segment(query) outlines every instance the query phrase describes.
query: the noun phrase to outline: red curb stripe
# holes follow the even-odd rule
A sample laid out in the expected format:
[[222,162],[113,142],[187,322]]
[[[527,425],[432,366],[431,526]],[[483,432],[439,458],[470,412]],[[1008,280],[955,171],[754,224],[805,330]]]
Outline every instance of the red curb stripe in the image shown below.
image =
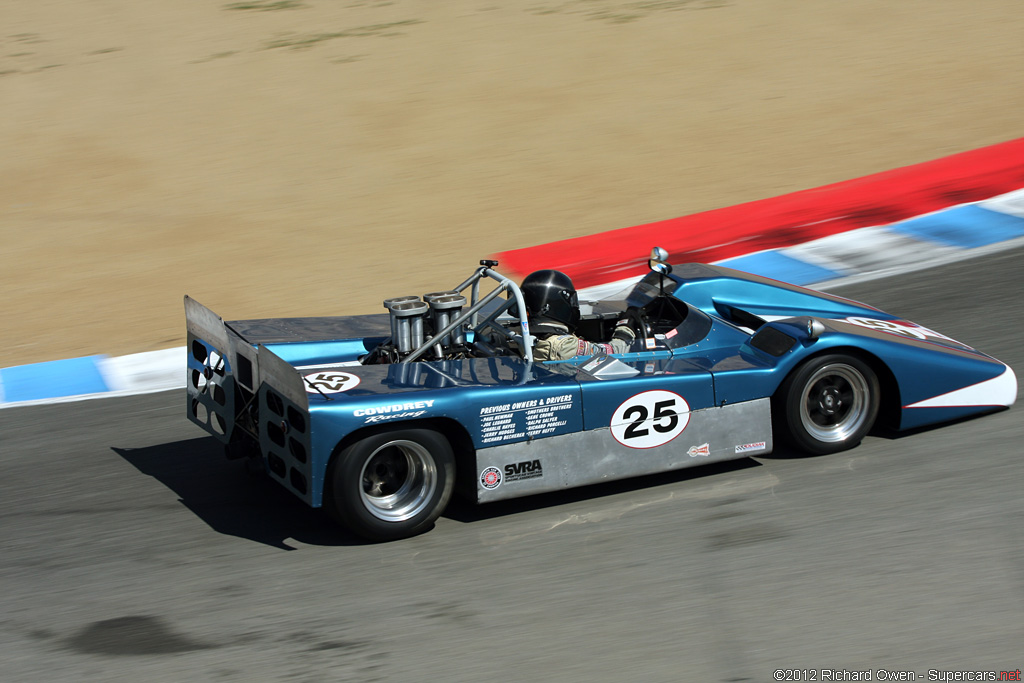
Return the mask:
[[860,228],[888,224],[958,204],[982,200],[1024,187],[1024,137],[1008,142],[831,185],[667,220],[505,252],[496,255],[502,270],[522,276],[539,268],[554,268],[569,273],[577,287],[589,287],[644,273],[648,250],[655,244],[667,248],[674,262],[713,262],[762,250],[789,247],[826,236]]

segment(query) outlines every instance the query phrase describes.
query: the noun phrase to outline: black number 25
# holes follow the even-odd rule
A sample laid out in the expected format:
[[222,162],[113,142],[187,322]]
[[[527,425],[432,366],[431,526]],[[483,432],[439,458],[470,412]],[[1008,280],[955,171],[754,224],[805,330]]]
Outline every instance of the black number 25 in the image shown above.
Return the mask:
[[[675,399],[659,401],[654,404],[653,420],[660,421],[651,425],[655,431],[661,433],[668,433],[675,429],[679,421],[676,411],[672,409],[675,405]],[[623,414],[623,418],[629,418],[635,415],[636,419],[629,424],[623,435],[624,439],[639,438],[649,435],[648,429],[641,426],[648,418],[648,408],[643,405],[635,405],[628,408]],[[668,422],[659,422],[666,418]]]

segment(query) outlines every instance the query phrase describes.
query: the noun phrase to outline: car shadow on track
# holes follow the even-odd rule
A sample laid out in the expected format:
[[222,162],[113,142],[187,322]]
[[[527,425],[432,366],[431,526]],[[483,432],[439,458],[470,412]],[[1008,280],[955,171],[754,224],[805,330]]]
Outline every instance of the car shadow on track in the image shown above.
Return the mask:
[[[310,508],[264,475],[249,473],[243,461],[225,459],[220,443],[210,437],[201,437],[140,448],[111,447],[113,451],[143,474],[155,478],[176,494],[182,504],[216,532],[252,541],[283,550],[294,550],[288,539],[304,544],[322,546],[348,546],[372,544],[339,527],[320,510]],[[442,516],[465,524],[535,510],[601,498],[651,487],[669,485],[760,466],[754,459],[741,459],[697,467],[480,505],[456,496]]]
[[113,451],[141,472],[158,480],[179,496],[180,502],[215,531],[285,550],[294,550],[288,538],[307,545],[329,546],[363,545],[368,543],[335,525],[319,510],[310,508],[264,475],[249,473],[243,461],[225,459],[220,443],[211,437],[202,437],[141,448],[125,448],[111,447]]
[[[892,442],[897,442],[931,432],[974,421],[989,415],[993,415],[1007,411],[1007,407],[993,407],[990,411],[958,418],[934,424],[898,431],[889,426],[877,425],[871,429],[866,438],[871,439],[881,439]],[[780,437],[775,443],[772,453],[756,455],[759,459],[770,460],[809,459],[828,456],[810,454],[788,446]],[[857,446],[852,448],[855,452]]]
[[456,496],[441,517],[464,523],[470,523],[535,510],[602,498],[653,487],[671,485],[762,466],[759,462],[750,458],[734,460],[614,481],[479,505],[469,500]]

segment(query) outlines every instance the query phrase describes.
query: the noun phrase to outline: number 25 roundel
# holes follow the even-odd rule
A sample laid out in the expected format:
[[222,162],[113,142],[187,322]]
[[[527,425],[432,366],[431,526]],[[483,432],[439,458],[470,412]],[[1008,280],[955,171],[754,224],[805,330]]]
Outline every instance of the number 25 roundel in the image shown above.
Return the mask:
[[628,447],[641,449],[652,448],[666,444],[683,432],[687,425],[690,417],[688,404],[682,397],[673,392],[662,390],[652,390],[632,396],[622,403],[613,413],[610,428],[613,437],[620,443]]

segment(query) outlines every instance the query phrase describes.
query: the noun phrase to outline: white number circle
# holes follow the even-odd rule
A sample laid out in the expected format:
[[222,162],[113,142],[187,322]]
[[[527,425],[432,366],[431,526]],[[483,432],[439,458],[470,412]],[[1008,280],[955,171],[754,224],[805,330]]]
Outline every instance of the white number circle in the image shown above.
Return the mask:
[[622,403],[614,412],[611,420],[610,429],[613,436],[618,442],[628,447],[642,449],[657,447],[668,443],[684,431],[689,421],[690,410],[686,401],[676,393],[663,390],[652,390],[632,396]]
[[349,373],[337,371],[325,371],[305,375],[304,377],[307,393],[338,393],[350,390],[360,383],[360,377]]

